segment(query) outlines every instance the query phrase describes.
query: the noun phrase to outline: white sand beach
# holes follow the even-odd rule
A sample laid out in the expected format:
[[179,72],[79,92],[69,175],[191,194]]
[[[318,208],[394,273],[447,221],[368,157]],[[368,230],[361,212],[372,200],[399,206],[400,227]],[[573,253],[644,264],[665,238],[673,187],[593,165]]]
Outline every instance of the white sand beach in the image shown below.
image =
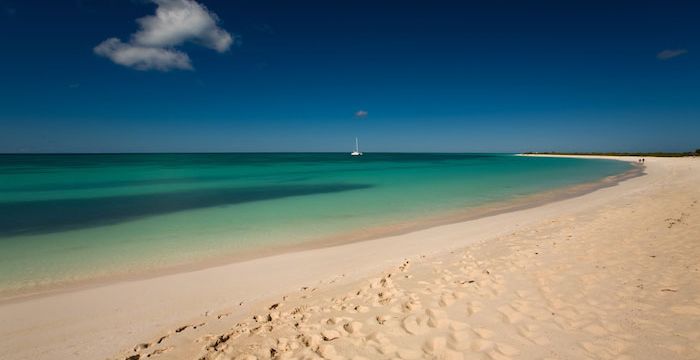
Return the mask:
[[[646,175],[576,197],[535,207],[374,240],[283,254],[198,270],[0,303],[0,353],[3,359],[313,359],[439,358],[444,359],[700,359],[700,158],[646,158]],[[623,161],[634,161],[638,158],[617,158]]]

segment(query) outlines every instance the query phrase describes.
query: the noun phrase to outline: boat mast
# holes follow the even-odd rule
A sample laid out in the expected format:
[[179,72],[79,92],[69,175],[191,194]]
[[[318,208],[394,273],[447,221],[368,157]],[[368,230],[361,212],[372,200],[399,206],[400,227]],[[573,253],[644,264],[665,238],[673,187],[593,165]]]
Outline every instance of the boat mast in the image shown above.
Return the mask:
[[360,153],[359,152],[359,144],[357,136],[356,138],[356,152]]

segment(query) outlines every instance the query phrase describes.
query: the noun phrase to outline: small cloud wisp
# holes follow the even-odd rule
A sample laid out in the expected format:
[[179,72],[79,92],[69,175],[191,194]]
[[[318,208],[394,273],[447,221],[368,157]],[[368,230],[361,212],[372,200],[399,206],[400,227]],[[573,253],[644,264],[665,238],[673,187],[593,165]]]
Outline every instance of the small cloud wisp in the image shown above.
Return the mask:
[[667,49],[658,53],[656,57],[660,60],[668,60],[688,53],[687,49]]

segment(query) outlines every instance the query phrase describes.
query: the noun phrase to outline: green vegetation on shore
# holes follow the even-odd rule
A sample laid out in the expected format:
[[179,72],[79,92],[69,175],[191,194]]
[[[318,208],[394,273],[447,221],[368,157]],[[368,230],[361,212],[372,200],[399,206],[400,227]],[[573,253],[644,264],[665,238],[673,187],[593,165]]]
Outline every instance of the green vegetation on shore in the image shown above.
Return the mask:
[[585,155],[608,156],[627,156],[650,157],[677,157],[696,156],[700,156],[700,149],[697,149],[693,152],[526,152],[523,154],[532,154],[555,155]]

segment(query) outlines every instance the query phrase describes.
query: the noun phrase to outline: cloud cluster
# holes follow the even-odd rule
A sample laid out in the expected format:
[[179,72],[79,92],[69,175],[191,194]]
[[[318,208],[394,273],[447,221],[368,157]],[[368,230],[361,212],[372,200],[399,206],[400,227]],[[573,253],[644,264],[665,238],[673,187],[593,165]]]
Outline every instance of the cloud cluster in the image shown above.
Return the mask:
[[365,118],[368,114],[368,112],[364,110],[359,110],[355,112],[355,116],[359,118]]
[[140,70],[154,70],[167,71],[175,69],[188,70],[193,69],[189,56],[174,47],[189,42],[209,48],[221,53],[227,51],[234,42],[234,38],[226,31],[218,26],[219,20],[218,16],[210,11],[204,6],[193,0],[152,0],[157,6],[156,13],[152,16],[147,16],[136,20],[140,26],[140,30],[131,35],[129,42],[123,42],[117,38],[109,38],[94,48],[94,52],[98,55],[106,57],[118,64]]
[[657,59],[662,60],[667,60],[686,54],[688,51],[685,49],[667,49],[662,51],[657,54]]

